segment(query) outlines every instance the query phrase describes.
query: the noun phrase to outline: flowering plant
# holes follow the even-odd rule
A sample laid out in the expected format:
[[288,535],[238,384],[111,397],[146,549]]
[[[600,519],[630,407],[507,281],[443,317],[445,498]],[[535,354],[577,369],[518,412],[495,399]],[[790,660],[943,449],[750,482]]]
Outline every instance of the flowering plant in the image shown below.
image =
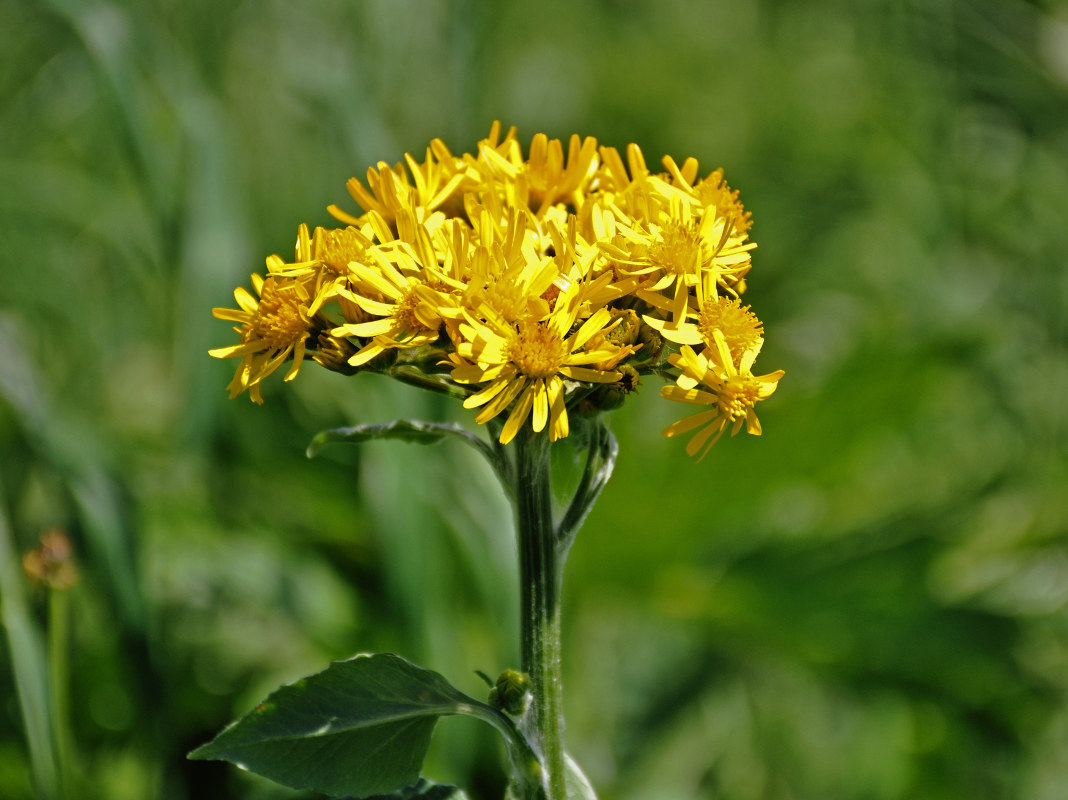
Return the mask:
[[[382,162],[346,186],[365,213],[357,216],[332,205],[328,211],[346,227],[299,229],[294,260],[268,257],[266,276],[252,275],[253,293],[237,288],[237,309],[217,308],[214,316],[235,322],[240,343],[210,351],[215,357],[241,359],[228,391],[262,402],[261,381],[288,363],[285,380],[294,380],[307,358],[340,373],[376,372],[456,399],[493,433],[488,441],[458,425],[400,420],[323,432],[308,447],[311,455],[328,442],[391,438],[428,443],[452,436],[476,448],[488,460],[516,508],[521,593],[521,669],[502,672],[485,704],[458,691],[438,675],[390,654],[360,655],[278,691],[192,756],[226,759],[292,787],[363,797],[462,798],[461,790],[429,784],[418,772],[438,716],[470,714],[495,725],[508,743],[513,768],[509,796],[525,800],[594,797],[593,790],[564,750],[560,677],[560,586],[563,563],[579,527],[611,474],[618,448],[602,413],[619,407],[650,374],[666,379],[662,397],[701,408],[664,429],[664,436],[692,433],[686,451],[702,459],[725,431],[761,434],[755,404],[773,394],[783,371],[757,375],[752,371],[763,341],[763,324],[741,300],[751,263],[750,216],[718,170],[699,180],[697,160],[663,158],[664,172],[652,174],[635,144],[625,154],[572,135],[565,158],[563,143],[537,134],[525,158],[515,133],[495,123],[474,154],[453,155],[442,141],[434,139],[421,163],[409,155],[395,167]],[[587,451],[583,471],[564,513],[554,515],[551,500],[550,445],[570,435]]]

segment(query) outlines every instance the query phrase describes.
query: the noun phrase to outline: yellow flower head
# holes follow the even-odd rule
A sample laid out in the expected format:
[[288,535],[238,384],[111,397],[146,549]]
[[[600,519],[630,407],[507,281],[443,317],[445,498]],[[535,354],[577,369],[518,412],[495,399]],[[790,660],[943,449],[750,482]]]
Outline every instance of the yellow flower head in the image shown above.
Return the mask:
[[259,387],[260,382],[275,371],[290,357],[294,363],[285,376],[286,381],[292,380],[297,374],[304,358],[307,340],[316,324],[308,313],[311,298],[306,283],[298,279],[269,275],[266,279],[253,273],[252,282],[258,297],[254,296],[241,286],[233,292],[240,309],[214,308],[213,315],[217,318],[240,323],[235,329],[241,336],[241,344],[209,350],[212,356],[222,358],[241,356],[242,361],[228,388],[232,399],[248,389],[253,402],[263,403]]
[[691,457],[702,451],[701,460],[729,427],[735,436],[744,424],[750,434],[761,435],[761,427],[754,409],[756,403],[772,395],[784,373],[782,370],[756,377],[750,371],[760,348],[760,344],[744,353],[737,368],[721,331],[714,331],[714,347],[699,354],[684,344],[679,354],[672,355],[668,360],[682,371],[675,386],[664,386],[660,394],[667,399],[711,407],[706,410],[677,421],[662,431],[668,437],[700,429],[687,444],[686,451]]
[[532,414],[532,429],[538,433],[548,424],[551,441],[566,437],[569,432],[564,381],[611,383],[620,379],[619,372],[586,367],[610,359],[618,349],[602,337],[598,346],[587,349],[586,344],[611,323],[611,314],[603,308],[588,319],[573,333],[569,333],[576,321],[578,308],[573,290],[559,298],[555,309],[546,319],[522,318],[512,323],[495,316],[480,320],[472,316],[460,328],[463,339],[456,348],[460,361],[452,370],[452,379],[461,384],[487,384],[464,402],[465,408],[482,407],[475,420],[481,425],[512,406],[500,436],[501,443],[508,443]]
[[492,139],[480,143],[478,160],[473,165],[484,184],[483,190],[497,193],[512,206],[527,208],[540,218],[557,203],[566,203],[577,209],[585,198],[585,189],[590,182],[597,167],[597,142],[592,138],[581,139],[576,134],[571,137],[566,160],[561,140],[550,140],[542,132],[533,136],[528,157],[524,159],[513,129],[499,145]]
[[440,289],[434,285],[431,274],[420,268],[412,258],[400,250],[393,251],[392,255],[401,266],[400,270],[382,249],[373,249],[368,264],[352,263],[350,268],[357,285],[357,290],[341,288],[337,293],[354,303],[375,319],[340,326],[330,331],[333,336],[355,336],[372,340],[348,360],[351,366],[362,366],[387,349],[419,347],[437,340],[443,319],[438,309],[443,301]]
[[696,345],[701,344],[710,348],[715,347],[714,333],[720,331],[735,362],[749,349],[759,349],[764,333],[763,324],[750,309],[749,305],[744,305],[735,297],[713,296],[702,301],[697,312],[690,311],[688,315],[696,317],[696,322],[687,321],[677,326],[670,321],[646,315],[644,321],[657,330],[667,339],[678,344]]
[[718,286],[734,294],[739,280],[750,268],[750,250],[756,246],[737,228],[734,216],[726,217],[716,203],[704,204],[692,193],[681,190],[654,176],[632,186],[612,208],[621,216],[616,220],[617,234],[609,241],[602,240],[600,245],[605,255],[626,274],[643,277],[635,294],[652,306],[675,327],[682,324],[693,299],[701,294],[716,295]]
[[[763,324],[750,309],[749,305],[741,306],[741,301],[736,298],[718,296],[711,299],[703,305],[698,315],[696,326],[702,341],[708,347],[715,347],[715,333],[719,331],[728,346],[732,359],[738,360],[749,350],[758,351],[763,339]],[[666,330],[665,335],[670,338]]]
[[702,455],[728,429],[761,432],[754,405],[774,392],[782,371],[756,376],[751,369],[763,342],[764,324],[741,299],[751,264],[750,217],[719,169],[701,178],[697,159],[663,157],[661,171],[651,170],[636,143],[622,152],[577,135],[561,141],[537,132],[525,152],[514,129],[494,124],[472,153],[453,154],[440,139],[432,140],[421,161],[408,154],[396,165],[381,161],[346,186],[362,211],[358,216],[330,205],[341,228],[299,226],[294,262],[270,256],[266,277],[253,276],[254,292],[236,289],[237,309],[215,308],[214,316],[235,322],[241,342],[209,351],[216,357],[241,357],[229,389],[232,397],[246,390],[258,404],[262,380],[291,360],[285,379],[294,379],[307,353],[323,367],[346,375],[373,370],[463,400],[480,425],[498,419],[500,441],[507,444],[525,424],[555,440],[569,435],[569,412],[599,414],[623,404],[643,379],[656,374],[675,381],[660,392],[665,398],[706,407],[667,428],[666,436],[695,431],[686,451]]

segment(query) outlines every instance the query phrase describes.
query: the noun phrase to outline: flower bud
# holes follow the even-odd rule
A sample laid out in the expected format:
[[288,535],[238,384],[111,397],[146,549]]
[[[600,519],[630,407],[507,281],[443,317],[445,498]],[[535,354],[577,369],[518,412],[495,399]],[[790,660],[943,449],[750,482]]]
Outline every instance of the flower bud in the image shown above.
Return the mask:
[[41,536],[39,545],[25,554],[23,558],[23,566],[25,574],[32,583],[46,586],[51,589],[64,590],[72,588],[78,581],[79,577],[77,568],[75,564],[72,543],[66,532],[56,528],[48,531]]
[[507,669],[498,676],[495,686],[489,691],[489,703],[495,707],[513,716],[520,716],[525,712],[532,695],[532,684],[529,675],[512,669]]
[[348,361],[358,350],[349,340],[333,336],[326,331],[319,334],[317,342],[318,346],[313,355],[314,361],[327,369],[347,375],[352,375],[360,371],[362,367],[354,367],[348,364]]
[[627,365],[621,365],[616,369],[622,375],[617,382],[600,386],[587,400],[594,411],[609,411],[620,407],[629,395],[635,393],[640,382],[640,375],[634,367]]

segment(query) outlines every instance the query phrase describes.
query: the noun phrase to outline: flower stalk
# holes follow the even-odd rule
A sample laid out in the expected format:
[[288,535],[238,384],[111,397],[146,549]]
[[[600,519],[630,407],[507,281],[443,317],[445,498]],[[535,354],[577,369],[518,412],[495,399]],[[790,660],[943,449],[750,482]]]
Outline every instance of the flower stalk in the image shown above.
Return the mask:
[[561,665],[561,582],[566,550],[557,547],[551,508],[550,440],[546,431],[536,433],[525,427],[516,436],[515,504],[518,540],[521,626],[521,665],[532,681],[532,700],[522,721],[523,730],[541,760],[544,773],[543,782],[547,800],[565,800],[565,760]]

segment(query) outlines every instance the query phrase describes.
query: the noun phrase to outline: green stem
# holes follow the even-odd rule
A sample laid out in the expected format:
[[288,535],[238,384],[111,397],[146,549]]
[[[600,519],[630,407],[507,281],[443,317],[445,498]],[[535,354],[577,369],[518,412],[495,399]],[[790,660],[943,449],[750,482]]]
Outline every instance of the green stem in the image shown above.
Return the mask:
[[556,547],[551,505],[550,444],[547,431],[536,433],[524,425],[516,436],[515,504],[517,523],[520,574],[521,650],[522,669],[531,677],[533,699],[522,721],[522,728],[542,762],[546,800],[565,800],[565,752],[563,740],[564,724],[561,673],[561,622],[560,599],[564,552]]
[[49,588],[49,632],[48,655],[50,666],[53,722],[58,770],[58,781],[61,797],[68,797],[71,793],[71,773],[73,753],[69,708],[70,666],[69,653],[69,592],[63,589]]
[[589,440],[584,470],[570,505],[557,527],[556,536],[558,550],[566,555],[577,533],[611,476],[618,453],[618,443],[603,419],[595,421],[589,435]]
[[49,687],[46,681],[48,670],[44,645],[24,593],[24,580],[16,552],[14,534],[8,526],[6,510],[2,502],[4,487],[0,486],[0,636],[6,636],[17,698],[21,710],[31,771],[40,800],[56,800],[61,797],[57,777],[57,764],[51,720]]

